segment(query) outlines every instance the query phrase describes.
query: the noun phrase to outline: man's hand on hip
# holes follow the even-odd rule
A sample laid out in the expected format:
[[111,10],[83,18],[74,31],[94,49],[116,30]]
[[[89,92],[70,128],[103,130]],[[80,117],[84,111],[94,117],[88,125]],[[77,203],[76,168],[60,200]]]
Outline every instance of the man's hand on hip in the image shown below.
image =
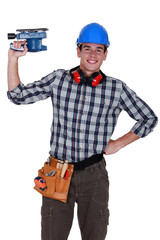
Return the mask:
[[110,139],[107,146],[105,150],[105,155],[109,155],[113,154],[117,152],[122,148],[126,146],[131,143],[140,138],[141,137],[139,137],[134,133],[131,131],[121,137],[115,140]]
[[105,150],[105,155],[110,155],[115,153],[119,151],[120,149],[120,147],[117,140],[114,140],[110,139],[110,141],[109,141],[107,146]]

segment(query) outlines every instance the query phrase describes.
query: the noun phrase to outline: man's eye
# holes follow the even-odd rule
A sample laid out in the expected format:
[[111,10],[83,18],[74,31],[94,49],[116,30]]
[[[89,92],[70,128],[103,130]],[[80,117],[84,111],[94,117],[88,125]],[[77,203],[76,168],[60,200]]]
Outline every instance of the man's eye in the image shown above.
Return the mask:
[[101,53],[103,51],[101,49],[97,49],[97,52]]

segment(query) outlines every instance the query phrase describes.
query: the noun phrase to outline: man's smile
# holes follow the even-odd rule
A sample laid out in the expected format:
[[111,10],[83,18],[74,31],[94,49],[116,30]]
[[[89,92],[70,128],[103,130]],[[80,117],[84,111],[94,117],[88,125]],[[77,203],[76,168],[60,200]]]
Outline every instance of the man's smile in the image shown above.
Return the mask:
[[87,60],[88,63],[93,64],[97,63],[99,61],[95,60]]

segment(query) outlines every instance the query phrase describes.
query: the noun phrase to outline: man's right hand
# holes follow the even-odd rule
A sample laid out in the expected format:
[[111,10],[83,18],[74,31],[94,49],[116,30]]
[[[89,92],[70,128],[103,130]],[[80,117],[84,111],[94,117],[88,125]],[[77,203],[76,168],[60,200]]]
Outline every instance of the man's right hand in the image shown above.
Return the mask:
[[8,56],[9,58],[18,59],[20,57],[25,56],[28,50],[28,49],[26,45],[26,41],[14,41],[13,44],[14,48],[19,49],[20,49],[23,44],[24,46],[24,50],[22,51],[17,51],[10,49],[9,48]]

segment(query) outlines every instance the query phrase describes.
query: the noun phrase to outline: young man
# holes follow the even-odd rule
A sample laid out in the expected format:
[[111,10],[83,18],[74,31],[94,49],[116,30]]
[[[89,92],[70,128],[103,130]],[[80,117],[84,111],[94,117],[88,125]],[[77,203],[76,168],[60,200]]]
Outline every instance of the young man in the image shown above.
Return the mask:
[[[96,23],[92,23],[85,26],[81,31],[77,40],[77,55],[80,59],[80,66],[70,70],[58,70],[53,72],[40,80],[25,86],[21,83],[18,72],[18,58],[25,55],[28,52],[25,44],[23,53],[9,50],[8,69],[8,96],[11,101],[16,104],[28,104],[51,97],[53,105],[53,121],[51,131],[51,146],[50,155],[55,158],[63,161],[67,159],[75,168],[69,191],[67,203],[63,203],[49,198],[43,197],[42,213],[42,240],[63,240],[67,239],[72,225],[74,207],[75,201],[78,205],[78,217],[82,238],[84,240],[104,240],[106,235],[109,215],[108,205],[109,193],[109,183],[103,154],[107,155],[115,153],[127,145],[140,138],[148,135],[157,124],[157,117],[148,105],[142,100],[123,82],[119,80],[105,75],[100,69],[107,56],[109,43],[107,31],[100,25]],[[136,122],[131,131],[116,140],[111,139],[119,114],[124,109]],[[14,42],[15,48],[20,48],[25,42]]]

